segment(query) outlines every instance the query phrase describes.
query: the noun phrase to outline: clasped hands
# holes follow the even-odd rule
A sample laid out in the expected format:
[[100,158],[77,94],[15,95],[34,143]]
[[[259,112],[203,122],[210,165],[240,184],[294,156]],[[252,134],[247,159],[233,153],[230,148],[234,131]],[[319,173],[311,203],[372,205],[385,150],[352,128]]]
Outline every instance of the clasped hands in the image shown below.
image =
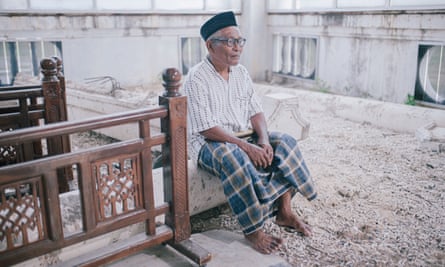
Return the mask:
[[273,157],[273,150],[272,146],[268,143],[263,143],[265,144],[249,144],[248,148],[246,152],[253,164],[257,167],[265,168],[269,167],[272,163]]

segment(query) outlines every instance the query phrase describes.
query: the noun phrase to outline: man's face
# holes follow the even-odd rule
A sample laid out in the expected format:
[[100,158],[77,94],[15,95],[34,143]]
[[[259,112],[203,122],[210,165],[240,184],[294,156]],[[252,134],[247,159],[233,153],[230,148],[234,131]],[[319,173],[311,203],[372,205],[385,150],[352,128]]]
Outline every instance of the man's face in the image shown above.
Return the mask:
[[[234,66],[239,64],[240,56],[242,52],[243,48],[236,41],[231,48],[226,41],[209,40],[207,45],[209,53],[213,61],[217,61],[219,64],[224,65]],[[236,39],[242,38],[238,27],[232,26],[221,29],[216,36],[211,39],[227,39],[231,38]]]

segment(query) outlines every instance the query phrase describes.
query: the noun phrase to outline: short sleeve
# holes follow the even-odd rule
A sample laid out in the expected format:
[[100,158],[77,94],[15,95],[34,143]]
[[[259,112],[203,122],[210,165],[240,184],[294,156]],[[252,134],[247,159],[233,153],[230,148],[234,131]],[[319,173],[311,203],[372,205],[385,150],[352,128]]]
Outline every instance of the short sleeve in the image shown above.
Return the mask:
[[201,81],[200,83],[198,78],[193,80],[189,79],[184,83],[183,88],[184,92],[187,96],[188,106],[188,114],[189,130],[192,134],[196,134],[200,132],[211,128],[217,125],[217,123],[212,115],[210,107],[208,86],[206,86]]

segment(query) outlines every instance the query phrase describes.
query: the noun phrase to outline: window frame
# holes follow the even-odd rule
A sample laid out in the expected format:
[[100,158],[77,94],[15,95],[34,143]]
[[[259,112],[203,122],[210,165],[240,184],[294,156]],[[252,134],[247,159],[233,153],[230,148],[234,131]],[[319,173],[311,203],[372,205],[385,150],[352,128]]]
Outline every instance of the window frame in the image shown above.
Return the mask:
[[[242,0],[238,0],[230,1],[218,9],[219,5],[212,4],[211,1],[218,2],[217,0],[195,0],[202,2],[201,7],[203,8],[195,9],[197,8],[183,9],[168,8],[162,9],[157,6],[157,2],[163,0],[146,0],[146,8],[142,8],[143,4],[139,4],[140,7],[132,8],[122,8],[120,4],[116,8],[99,5],[98,0],[88,0],[91,2],[85,3],[83,8],[77,8],[73,7],[68,3],[59,7],[50,8],[46,5],[39,6],[31,0],[27,0],[26,2],[19,2],[15,5],[7,5],[6,8],[1,8],[1,1],[0,4],[0,14],[5,13],[26,14],[30,13],[35,14],[80,14],[84,15],[93,14],[170,14],[215,14],[222,10],[231,10],[237,13],[241,13],[242,9]],[[182,3],[182,1],[178,0],[177,1]]]
[[[2,48],[0,52],[3,56],[0,65],[1,72],[0,81],[2,77],[6,77],[6,81],[1,81],[0,86],[9,86],[13,85],[17,74],[23,72],[31,76],[36,77],[40,76],[40,60],[46,57],[50,57],[57,56],[61,58],[63,57],[62,40],[39,40],[31,39],[27,40],[23,39],[19,40],[1,40]],[[23,59],[25,58],[20,51],[24,45],[28,47],[30,54],[28,55],[30,62],[25,62]],[[47,54],[48,45],[52,43],[52,50],[51,54]],[[21,67],[25,65],[31,66],[24,71]],[[36,44],[40,44],[39,48]]]
[[186,72],[184,71],[183,48],[182,50],[183,39],[196,38],[200,39],[199,40],[200,48],[201,52],[200,59],[194,64],[189,67],[189,69],[195,65],[203,60],[207,53],[207,51],[205,47],[205,43],[201,38],[200,36],[196,35],[182,35],[178,36],[178,42],[179,58],[178,67],[179,65],[182,75],[186,76],[188,73],[188,69]]
[[[423,85],[422,86],[420,71],[423,56],[420,55],[422,47],[431,47],[438,46],[443,48],[443,53],[441,61],[438,66],[445,69],[445,42],[419,42],[417,48],[418,46],[417,53],[417,57],[416,74],[414,90],[414,99],[416,103],[426,106],[429,106],[438,108],[445,109],[445,100],[442,100],[443,104],[436,101],[426,92]],[[441,83],[445,85],[445,74],[443,77],[439,75],[438,79],[442,81]],[[436,88],[436,91],[440,91],[440,88]],[[428,101],[429,98],[432,101]],[[428,50],[429,48],[425,49]]]
[[369,5],[352,5],[349,7],[345,6],[339,7],[338,0],[332,0],[332,7],[318,7],[298,8],[297,0],[292,0],[292,8],[275,8],[271,7],[271,2],[276,0],[268,0],[266,4],[268,13],[292,13],[329,12],[352,12],[375,11],[389,11],[412,10],[430,10],[445,9],[445,3],[433,4],[404,4],[406,5],[394,4],[391,2],[394,0],[386,0],[384,5],[369,6]]
[[[319,75],[319,64],[320,42],[320,37],[315,35],[311,35],[299,34],[283,32],[272,32],[272,63],[271,72],[273,76],[276,76],[290,79],[294,79],[304,81],[314,82],[318,79]],[[275,70],[276,61],[275,57],[278,53],[275,49],[275,36],[277,35],[282,37],[285,36],[289,38],[296,38],[311,39],[315,40],[314,63],[314,70],[309,76],[295,75],[283,73],[276,71]],[[294,64],[291,57],[291,66]],[[292,57],[292,55],[289,56]]]

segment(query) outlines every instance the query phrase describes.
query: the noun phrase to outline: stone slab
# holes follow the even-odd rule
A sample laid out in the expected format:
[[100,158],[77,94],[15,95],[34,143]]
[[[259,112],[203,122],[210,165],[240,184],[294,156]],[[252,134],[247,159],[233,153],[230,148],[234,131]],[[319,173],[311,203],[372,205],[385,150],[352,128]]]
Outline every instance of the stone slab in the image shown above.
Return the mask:
[[[210,267],[235,267],[239,266],[272,267],[288,267],[292,266],[282,258],[277,255],[264,255],[252,249],[242,235],[223,230],[214,230],[201,233],[193,234],[190,239],[206,249],[212,254],[212,260],[205,266]],[[199,266],[167,246],[160,246],[148,249],[143,252],[108,265],[108,267],[117,267],[138,266],[142,267],[155,266],[163,267],[164,266]]]
[[445,152],[445,127],[441,127],[434,122],[431,122],[417,129],[415,133],[416,137],[421,143],[421,147],[431,151],[440,153]]
[[285,93],[272,93],[270,94],[266,94],[263,98],[263,106],[269,130],[283,132],[288,134],[294,137],[298,140],[302,140],[307,138],[309,134],[310,123],[306,120],[303,117],[299,111],[298,97],[294,95]]

